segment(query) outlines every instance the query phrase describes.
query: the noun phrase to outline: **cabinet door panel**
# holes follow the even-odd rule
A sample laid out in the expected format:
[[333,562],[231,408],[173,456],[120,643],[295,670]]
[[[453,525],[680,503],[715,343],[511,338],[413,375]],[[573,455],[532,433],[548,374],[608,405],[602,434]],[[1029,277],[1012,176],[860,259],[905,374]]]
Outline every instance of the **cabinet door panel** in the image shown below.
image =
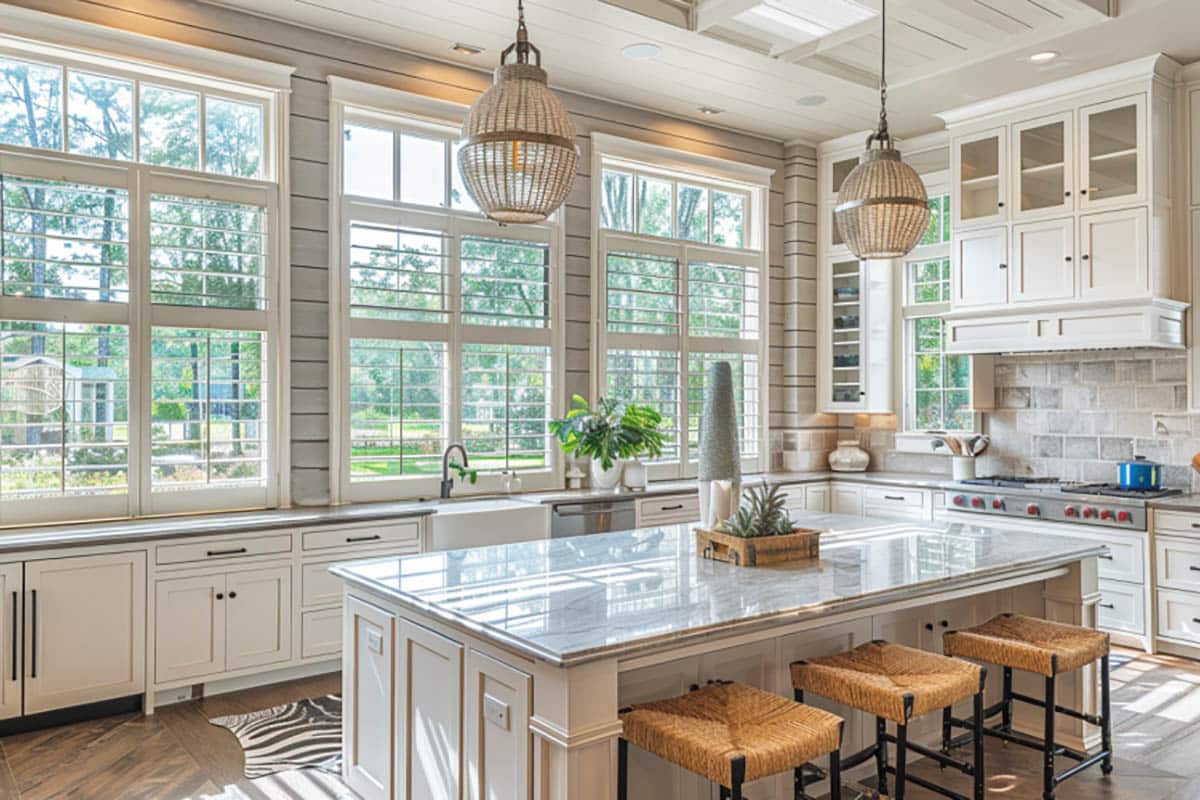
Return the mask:
[[827,483],[822,485],[810,486],[805,487],[804,494],[805,510],[812,512],[828,513],[830,510],[830,487]]
[[1141,297],[1149,293],[1147,241],[1147,209],[1137,209],[1087,215],[1080,218],[1080,248],[1081,296],[1090,299]]
[[146,565],[144,552],[30,561],[25,563],[25,655],[24,710],[27,714],[142,693],[145,687],[145,613]]
[[248,572],[231,573],[227,574],[226,661],[227,669],[232,670],[287,660],[291,654],[291,567],[279,567]]
[[410,798],[460,798],[462,765],[460,748],[462,711],[463,645],[401,618],[398,631],[397,680],[397,753],[396,776],[406,784],[397,787],[397,795]]
[[343,776],[348,786],[365,800],[390,800],[393,796],[394,687],[395,619],[391,614],[351,596],[344,605],[343,684],[343,759]]
[[859,516],[863,515],[863,496],[861,486],[844,486],[832,485],[830,492],[830,509],[832,513]]
[[1008,299],[1007,248],[1008,232],[1006,227],[996,227],[954,235],[954,260],[952,278],[953,289],[952,298],[954,307],[961,307],[1005,304]]
[[21,676],[22,670],[21,655],[21,645],[23,634],[21,622],[22,591],[22,565],[18,563],[0,564],[0,720],[21,715]]
[[1072,298],[1075,294],[1074,235],[1074,220],[1069,218],[1014,226],[1013,231],[1012,262],[1009,269],[1011,278],[1010,297],[1013,302],[1026,302]]
[[1080,209],[1086,210],[1131,204],[1146,199],[1146,96],[1142,94],[1130,98],[1088,106],[1080,109]]
[[957,229],[968,226],[1002,223],[1007,220],[1007,127],[992,130],[956,139],[952,149],[953,196],[952,201],[953,227]]
[[1072,113],[1068,112],[1023,123],[1013,126],[1013,141],[1016,219],[1028,219],[1071,212],[1074,207],[1074,145],[1072,139]]
[[466,657],[465,720],[466,762],[476,768],[466,776],[466,800],[524,799],[530,796],[531,757],[529,723],[532,695],[531,677],[525,673],[472,649]]
[[156,583],[155,632],[155,681],[161,683],[222,672],[225,668],[225,632],[226,626],[225,575],[218,575],[161,580]]

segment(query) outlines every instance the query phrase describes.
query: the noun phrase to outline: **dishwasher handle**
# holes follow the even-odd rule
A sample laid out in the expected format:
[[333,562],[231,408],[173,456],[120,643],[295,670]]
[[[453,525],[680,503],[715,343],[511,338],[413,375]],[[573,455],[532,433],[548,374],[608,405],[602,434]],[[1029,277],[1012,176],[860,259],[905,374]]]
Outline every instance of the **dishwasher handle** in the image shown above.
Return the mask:
[[555,515],[561,517],[583,517],[596,516],[633,510],[633,503],[631,501],[626,503],[602,504],[580,504],[553,506],[552,510]]

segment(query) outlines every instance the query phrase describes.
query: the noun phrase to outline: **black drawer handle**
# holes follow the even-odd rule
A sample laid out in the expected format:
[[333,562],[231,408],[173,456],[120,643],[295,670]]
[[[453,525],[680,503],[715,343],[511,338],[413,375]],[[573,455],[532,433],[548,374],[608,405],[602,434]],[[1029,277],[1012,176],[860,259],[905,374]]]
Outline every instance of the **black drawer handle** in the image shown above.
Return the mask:
[[685,506],[682,504],[677,504],[675,505],[667,506],[663,506],[659,509],[662,511],[667,511],[682,510]]
[[380,540],[382,538],[380,534],[374,534],[376,535],[356,536],[358,537],[351,536],[346,538],[346,543],[351,543]]
[[1189,568],[1191,571],[1200,572],[1200,566],[1194,565],[1190,565]]
[[1101,603],[1100,602],[1099,607],[1107,609],[1115,609],[1115,605],[1110,603],[1106,604],[1107,603]]
[[1113,560],[1114,557],[1111,555],[1100,555],[1099,558],[1105,560]]
[[1195,529],[1200,529],[1200,523],[1194,523],[1196,522],[1192,523],[1191,522],[1191,527]]
[[212,557],[234,555],[247,553],[247,547],[241,547],[239,548],[224,550],[210,550],[206,552],[207,557]]
[[927,631],[931,631],[935,628],[934,627],[932,623],[926,623],[924,627]]
[[12,681],[18,680],[18,652],[19,648],[18,625],[18,591],[12,591],[12,632],[11,636],[12,644],[12,653],[11,676]]
[[902,496],[884,495],[884,500],[897,501],[903,501],[906,499]]
[[37,594],[37,590],[31,590],[31,663],[30,679],[37,678]]
[[1192,621],[1195,623],[1200,624],[1200,617],[1196,618],[1192,618],[1194,619]]

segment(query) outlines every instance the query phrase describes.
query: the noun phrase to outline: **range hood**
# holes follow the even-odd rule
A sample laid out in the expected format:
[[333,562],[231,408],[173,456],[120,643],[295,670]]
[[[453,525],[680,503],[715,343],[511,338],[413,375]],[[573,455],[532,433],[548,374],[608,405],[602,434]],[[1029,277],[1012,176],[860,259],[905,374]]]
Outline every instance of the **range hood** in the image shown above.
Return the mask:
[[979,354],[1062,351],[1122,348],[1150,348],[1181,349],[1186,347],[1185,316],[1189,304],[1164,298],[1092,301],[1084,305],[1074,302],[1033,307],[1010,306],[979,311],[968,309],[953,310],[943,315],[946,324],[947,352],[961,354]]

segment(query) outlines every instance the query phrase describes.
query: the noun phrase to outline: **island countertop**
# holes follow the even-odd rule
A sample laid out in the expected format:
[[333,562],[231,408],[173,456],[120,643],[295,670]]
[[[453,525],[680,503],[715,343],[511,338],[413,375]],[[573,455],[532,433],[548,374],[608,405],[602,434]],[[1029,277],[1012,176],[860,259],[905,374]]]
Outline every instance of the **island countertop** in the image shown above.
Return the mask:
[[625,657],[691,641],[944,592],[1042,572],[1106,553],[1104,545],[1089,540],[962,524],[884,524],[864,518],[801,513],[796,524],[835,531],[822,540],[820,559],[760,568],[739,567],[697,558],[692,527],[681,525],[338,564],[330,570],[352,585],[432,616],[537,659],[564,667],[607,657]]

